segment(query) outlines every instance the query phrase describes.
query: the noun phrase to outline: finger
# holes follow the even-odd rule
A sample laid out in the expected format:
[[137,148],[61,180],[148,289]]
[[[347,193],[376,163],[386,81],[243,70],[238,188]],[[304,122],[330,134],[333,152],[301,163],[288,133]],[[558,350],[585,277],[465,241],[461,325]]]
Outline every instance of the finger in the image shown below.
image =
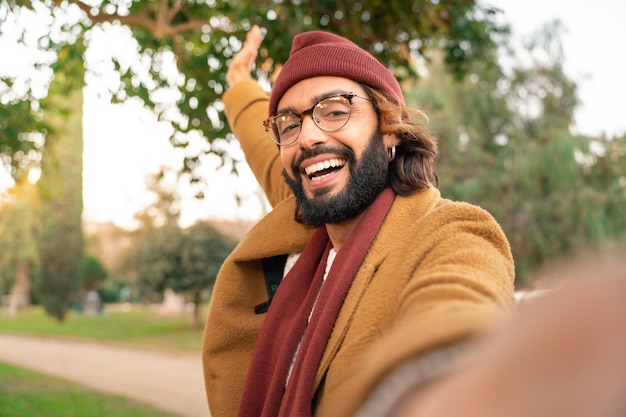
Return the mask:
[[254,25],[248,32],[245,39],[242,49],[254,50],[256,52],[259,48],[267,31],[265,28],[261,28],[257,25]]

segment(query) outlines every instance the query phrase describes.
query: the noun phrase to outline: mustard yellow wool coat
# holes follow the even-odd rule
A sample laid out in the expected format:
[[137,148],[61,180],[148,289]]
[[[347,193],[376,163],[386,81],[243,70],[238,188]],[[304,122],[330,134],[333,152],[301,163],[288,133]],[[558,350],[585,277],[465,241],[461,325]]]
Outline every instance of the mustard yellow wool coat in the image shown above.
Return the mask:
[[[509,245],[497,222],[485,211],[475,206],[443,199],[437,189],[431,188],[409,197],[397,196],[372,246],[356,275],[341,310],[317,372],[312,403],[314,415],[324,417],[340,417],[352,415],[379,380],[397,365],[433,349],[458,341],[492,326],[514,303],[514,269]],[[294,221],[294,199],[281,177],[282,165],[277,148],[265,135],[261,122],[267,115],[268,96],[253,80],[235,85],[223,98],[230,125],[240,141],[248,162],[274,208],[244,238],[224,263],[215,285],[204,335],[203,364],[207,395],[212,417],[235,416],[254,345],[265,315],[254,315],[254,307],[268,299],[260,260],[265,257],[302,251],[313,231]]]

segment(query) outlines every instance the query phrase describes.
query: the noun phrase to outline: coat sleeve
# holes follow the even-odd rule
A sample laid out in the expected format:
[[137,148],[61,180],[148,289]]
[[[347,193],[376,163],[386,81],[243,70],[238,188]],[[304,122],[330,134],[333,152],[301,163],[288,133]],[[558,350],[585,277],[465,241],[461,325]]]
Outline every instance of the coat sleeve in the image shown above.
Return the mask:
[[274,206],[289,196],[291,192],[281,176],[283,167],[278,148],[269,138],[261,122],[267,117],[269,96],[254,79],[236,84],[224,94],[223,99],[227,119],[232,131],[238,139],[240,143],[248,164],[272,206]]

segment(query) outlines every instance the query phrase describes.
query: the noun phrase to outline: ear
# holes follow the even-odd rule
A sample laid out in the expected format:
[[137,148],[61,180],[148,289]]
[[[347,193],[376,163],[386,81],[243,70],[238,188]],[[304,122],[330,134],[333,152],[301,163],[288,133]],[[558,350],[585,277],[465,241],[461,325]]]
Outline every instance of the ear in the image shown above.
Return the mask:
[[383,141],[385,145],[386,148],[389,149],[400,144],[401,140],[397,136],[396,134],[387,134],[383,135]]

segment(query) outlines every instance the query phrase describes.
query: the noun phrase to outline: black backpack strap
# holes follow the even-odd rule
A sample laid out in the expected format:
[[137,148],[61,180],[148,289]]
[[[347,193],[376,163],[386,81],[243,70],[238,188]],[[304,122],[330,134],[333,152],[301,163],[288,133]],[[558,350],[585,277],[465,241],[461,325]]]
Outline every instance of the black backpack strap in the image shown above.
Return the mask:
[[268,294],[268,301],[265,302],[254,307],[255,314],[262,314],[267,312],[275,293],[279,285],[283,278],[283,273],[287,258],[287,254],[284,254],[262,259],[262,263],[267,292]]

